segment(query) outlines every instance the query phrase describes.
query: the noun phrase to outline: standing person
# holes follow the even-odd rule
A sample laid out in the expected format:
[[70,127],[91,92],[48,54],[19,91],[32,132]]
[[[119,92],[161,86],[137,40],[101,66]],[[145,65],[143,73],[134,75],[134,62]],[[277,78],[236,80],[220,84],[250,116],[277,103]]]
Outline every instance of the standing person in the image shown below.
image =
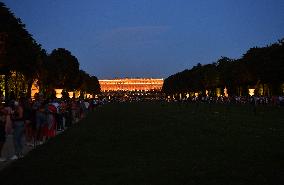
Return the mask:
[[32,111],[31,100],[29,99],[25,99],[23,107],[23,114],[25,122],[25,133],[26,141],[28,146],[33,146],[32,140],[33,138],[33,128],[32,119],[33,121],[32,116]]
[[4,162],[7,160],[4,158],[2,158],[2,150],[6,140],[6,134],[5,130],[6,118],[6,112],[5,112],[3,104],[1,102],[0,107],[0,162]]
[[69,100],[70,101],[66,103],[65,112],[65,118],[66,120],[65,124],[67,128],[71,126],[72,124],[72,112],[71,105],[71,101]]
[[59,111],[61,115],[62,119],[63,130],[65,130],[66,126],[66,121],[67,123],[66,119],[67,121],[67,103],[65,101],[61,101],[59,108]]
[[57,109],[52,103],[48,103],[47,108],[47,125],[45,127],[45,135],[47,138],[54,137],[56,134],[57,123],[56,119]]
[[87,112],[87,108],[86,105],[88,104],[85,104],[85,100],[83,99],[79,101],[80,103],[80,114],[79,118],[80,120],[86,116]]
[[9,104],[7,101],[4,106],[5,106],[4,110],[6,111],[6,125],[5,127],[6,135],[8,135],[12,134],[13,129],[12,126],[12,122],[11,118],[12,112],[12,107],[13,107],[15,106],[10,104],[12,103]]
[[35,100],[32,106],[33,114],[34,114],[35,128],[35,145],[39,144],[43,144],[43,128],[46,123],[45,105],[43,101],[43,96],[38,94],[36,95],[35,96]]
[[55,118],[57,131],[62,131],[64,130],[63,126],[63,122],[62,115],[60,109],[61,109],[60,107],[60,103],[54,99],[51,103],[51,106],[52,104],[55,108],[55,112],[54,110],[53,114]]
[[14,112],[12,116],[12,119],[14,131],[14,141],[15,153],[11,158],[11,160],[13,160],[24,157],[23,156],[23,145],[24,127],[24,121],[25,123],[24,116],[24,112],[23,103],[24,99],[22,98],[18,101],[20,102],[15,101],[14,103],[15,109],[14,107]]
[[72,124],[76,123],[77,121],[77,103],[75,99],[76,98],[73,98],[71,103],[71,107],[72,119]]

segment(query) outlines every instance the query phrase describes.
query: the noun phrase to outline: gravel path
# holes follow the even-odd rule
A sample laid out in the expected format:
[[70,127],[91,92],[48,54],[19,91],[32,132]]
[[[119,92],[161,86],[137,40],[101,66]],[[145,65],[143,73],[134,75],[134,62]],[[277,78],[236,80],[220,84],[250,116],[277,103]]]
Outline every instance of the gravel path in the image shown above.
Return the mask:
[[[7,159],[8,160],[4,162],[0,162],[0,171],[5,167],[12,162],[14,161],[12,160],[8,159],[14,155],[13,135],[9,135],[7,136],[6,137],[6,141],[2,151],[2,157]],[[29,151],[33,149],[34,148],[24,145],[24,149],[23,152],[25,156]],[[26,143],[25,140],[24,143]]]

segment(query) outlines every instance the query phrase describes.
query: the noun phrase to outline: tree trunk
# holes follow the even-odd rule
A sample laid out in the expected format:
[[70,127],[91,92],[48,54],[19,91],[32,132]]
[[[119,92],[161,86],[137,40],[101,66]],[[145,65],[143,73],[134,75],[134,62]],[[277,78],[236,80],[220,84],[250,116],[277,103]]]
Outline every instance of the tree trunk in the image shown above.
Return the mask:
[[4,83],[5,87],[5,101],[8,101],[9,97],[9,86],[8,85],[9,73],[7,73],[9,72],[5,73]]
[[16,78],[15,83],[15,93],[17,99],[19,97],[18,86],[18,73],[16,70],[15,74],[16,72],[15,80]]
[[262,95],[265,96],[266,95],[265,92],[264,82],[263,84],[262,82],[262,90],[263,88]]
[[27,94],[27,96],[26,94],[27,98],[31,98],[31,90],[33,82],[33,80],[28,80]]

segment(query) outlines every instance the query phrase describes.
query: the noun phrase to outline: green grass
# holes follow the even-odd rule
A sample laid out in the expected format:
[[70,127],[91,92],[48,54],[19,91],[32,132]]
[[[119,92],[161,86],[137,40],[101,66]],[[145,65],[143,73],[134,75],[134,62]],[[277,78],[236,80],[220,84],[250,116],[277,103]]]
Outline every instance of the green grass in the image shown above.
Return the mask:
[[250,185],[255,184],[259,185],[266,184],[280,185],[284,184],[284,109],[272,107],[258,107],[256,116],[250,106],[201,105],[187,104],[189,105],[148,103],[134,103],[132,104],[110,104],[100,108],[76,125],[61,135],[51,140],[45,145],[31,152],[23,159],[17,161],[0,173],[0,179],[1,185],[16,184],[22,185],[27,184],[35,185],[54,184],[97,184],[145,185],[152,184],[172,184],[176,185],[191,184],[208,184],[217,185],[246,184]]

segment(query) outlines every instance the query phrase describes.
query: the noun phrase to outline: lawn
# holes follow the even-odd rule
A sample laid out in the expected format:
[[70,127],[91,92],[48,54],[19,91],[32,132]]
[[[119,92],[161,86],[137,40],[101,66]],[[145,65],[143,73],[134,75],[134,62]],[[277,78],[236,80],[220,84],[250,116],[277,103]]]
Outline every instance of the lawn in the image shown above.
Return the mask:
[[122,104],[109,104],[99,108],[82,121],[42,146],[32,151],[24,158],[13,163],[0,173],[0,179],[1,185],[15,184],[22,185],[28,184],[33,185],[75,184],[86,185],[113,184],[132,185],[169,184],[177,185],[190,184],[232,185],[237,184],[260,185],[264,184],[279,185],[284,184],[284,109],[273,107],[258,107],[255,115],[251,106],[205,105],[184,104],[138,103],[126,103]]

